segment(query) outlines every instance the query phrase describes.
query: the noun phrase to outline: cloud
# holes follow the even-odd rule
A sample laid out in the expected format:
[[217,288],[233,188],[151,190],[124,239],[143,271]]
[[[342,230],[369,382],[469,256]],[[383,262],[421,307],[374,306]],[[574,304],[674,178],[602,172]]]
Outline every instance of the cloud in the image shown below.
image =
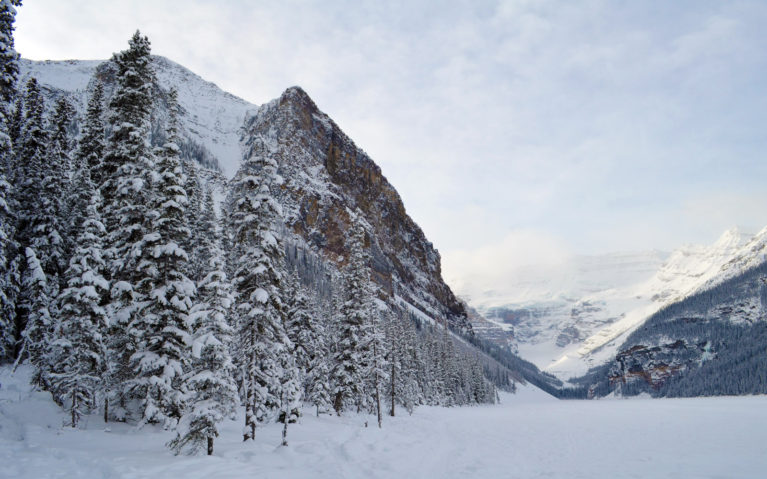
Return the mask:
[[18,12],[17,47],[30,58],[106,58],[123,47],[137,26],[151,38],[154,53],[167,56],[227,90],[257,104],[267,101],[297,83],[376,161],[403,198],[407,210],[447,259],[451,251],[480,251],[485,244],[506,250],[500,261],[484,262],[482,255],[455,262],[455,268],[471,272],[474,259],[491,278],[506,282],[519,261],[514,255],[546,261],[529,237],[540,239],[541,250],[589,252],[676,247],[682,241],[708,242],[731,223],[764,224],[758,190],[767,174],[765,126],[767,122],[767,59],[761,46],[767,43],[767,8],[762,1],[700,2],[509,1],[387,2],[313,1],[218,2],[154,0],[150,6],[139,0],[38,0],[25,3]]
[[479,234],[475,238],[475,242],[482,245],[471,249],[449,250],[443,253],[443,276],[447,283],[460,295],[471,300],[482,301],[487,305],[504,304],[545,296],[553,275],[560,279],[563,271],[569,270],[573,257],[565,242],[544,232],[532,230],[516,230],[508,233],[499,241],[486,242]]

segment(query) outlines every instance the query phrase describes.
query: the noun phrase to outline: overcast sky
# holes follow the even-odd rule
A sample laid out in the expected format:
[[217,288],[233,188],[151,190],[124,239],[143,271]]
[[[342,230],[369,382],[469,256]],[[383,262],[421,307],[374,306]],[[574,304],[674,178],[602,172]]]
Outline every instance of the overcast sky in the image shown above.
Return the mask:
[[762,1],[432,1],[351,1],[139,0],[26,0],[17,17],[16,50],[29,59],[106,59],[123,48],[136,27],[149,36],[155,54],[166,56],[240,97],[259,105],[277,96],[288,86],[299,85],[376,161],[403,198],[407,210],[442,253],[446,279],[455,284],[490,278],[497,283],[515,275],[523,265],[555,262],[569,254],[654,249],[670,250],[684,243],[710,243],[733,224],[755,231],[767,224],[767,3]]

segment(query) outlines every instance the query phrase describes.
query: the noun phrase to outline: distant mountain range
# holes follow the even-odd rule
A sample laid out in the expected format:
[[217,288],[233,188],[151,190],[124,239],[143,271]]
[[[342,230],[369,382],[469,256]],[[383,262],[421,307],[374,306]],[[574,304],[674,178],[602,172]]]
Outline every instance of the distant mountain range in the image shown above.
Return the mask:
[[[483,306],[480,298],[478,309],[482,317],[473,316],[474,329],[482,335],[507,346],[542,369],[564,380],[584,374],[588,369],[605,363],[613,358],[626,338],[659,310],[735,277],[764,262],[767,245],[767,228],[754,235],[735,228],[726,232],[711,246],[686,245],[669,254],[655,251],[629,254],[614,254],[574,258],[567,274],[552,278],[550,289],[539,283],[540,299],[507,304],[502,306]],[[517,285],[506,285],[508,290],[514,290]]]

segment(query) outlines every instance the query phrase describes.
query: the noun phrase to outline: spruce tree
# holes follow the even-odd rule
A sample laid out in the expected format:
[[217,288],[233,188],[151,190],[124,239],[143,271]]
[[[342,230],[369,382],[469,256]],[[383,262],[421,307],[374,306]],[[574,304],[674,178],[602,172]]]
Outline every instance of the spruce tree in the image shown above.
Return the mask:
[[[11,206],[11,187],[6,178],[5,158],[0,160],[0,364],[13,358],[16,337],[15,328],[15,302],[13,270],[11,266],[12,256],[15,252],[14,235],[14,227],[15,220]],[[0,131],[0,142],[3,142],[2,131]]]
[[[113,319],[109,335],[110,349],[118,353],[111,380],[116,386],[136,376],[129,360],[137,350],[139,337],[143,337],[145,330],[130,330],[127,325],[141,319],[141,311],[148,300],[145,292],[139,291],[139,283],[145,280],[146,270],[139,270],[138,266],[148,230],[150,204],[152,200],[150,182],[155,160],[149,142],[151,129],[150,118],[153,98],[152,89],[154,75],[151,65],[149,40],[137,31],[129,41],[129,49],[114,55],[112,60],[117,70],[115,91],[109,103],[107,117],[110,133],[104,152],[104,157],[99,173],[93,176],[101,179],[100,191],[103,199],[102,218],[108,233],[105,243],[105,251],[111,288],[110,315]],[[130,398],[124,395],[125,391],[117,388],[116,393],[122,406]],[[113,407],[119,417],[123,411]]]
[[338,415],[351,405],[355,405],[358,411],[366,404],[365,390],[366,370],[370,363],[370,324],[373,313],[373,294],[370,282],[368,266],[369,259],[364,249],[364,228],[360,219],[355,219],[348,238],[350,258],[343,277],[343,288],[344,300],[341,306],[337,348],[334,358],[333,375],[334,391],[333,405]]
[[105,344],[105,335],[109,321],[102,301],[110,287],[103,275],[106,267],[102,252],[102,243],[105,231],[98,212],[100,200],[99,195],[89,178],[88,170],[84,168],[78,172],[74,182],[78,190],[85,191],[91,200],[80,214],[84,218],[80,221],[81,229],[76,241],[77,247],[64,276],[67,285],[59,297],[59,318],[55,330],[55,341],[51,344],[50,363],[52,370],[50,375],[51,391],[59,403],[66,405],[70,412],[72,426],[77,428],[80,417],[96,408],[98,394],[103,390],[109,356]]
[[204,278],[208,271],[210,257],[208,256],[215,241],[215,229],[217,221],[214,208],[208,209],[204,204],[205,198],[199,176],[199,168],[192,160],[182,160],[182,166],[184,187],[188,197],[188,204],[186,210],[187,222],[190,228],[195,234],[191,235],[184,246],[190,257],[188,273],[191,279],[198,283]]
[[55,277],[57,290],[63,286],[63,274],[67,267],[68,258],[74,239],[68,235],[75,235],[77,230],[66,227],[72,224],[66,206],[65,199],[70,189],[70,177],[73,165],[71,157],[72,143],[69,132],[70,126],[74,120],[75,110],[66,99],[62,98],[57,102],[50,124],[50,138],[47,150],[48,153],[40,191],[41,201],[41,208],[37,213],[38,232],[47,231],[46,237],[36,234],[38,244],[32,243],[41,255],[45,271],[51,279]]
[[105,140],[104,109],[104,89],[101,82],[97,82],[89,99],[78,150],[76,156],[80,167],[85,164],[90,172],[92,182],[99,188],[104,180],[102,176],[102,163],[106,145]]
[[[159,153],[158,171],[153,184],[153,200],[149,214],[148,232],[142,240],[141,258],[136,267],[141,279],[135,286],[146,301],[139,313],[132,317],[128,327],[135,339],[136,349],[130,360],[135,377],[127,383],[132,396],[139,398],[141,405],[141,423],[163,423],[166,428],[174,426],[184,411],[186,399],[183,393],[183,375],[189,370],[191,361],[190,336],[187,319],[195,296],[195,285],[186,275],[188,256],[182,247],[189,235],[184,209],[187,203],[187,197],[182,185],[175,113],[172,113],[167,129],[167,141]],[[176,91],[171,91],[172,102]]]
[[327,411],[331,406],[332,400],[331,396],[332,390],[330,383],[330,360],[331,352],[329,335],[332,330],[329,326],[333,312],[331,302],[322,302],[316,297],[314,301],[315,306],[313,315],[317,320],[313,322],[314,337],[316,341],[313,354],[306,372],[305,387],[305,399],[315,407],[317,417],[323,411]]
[[235,247],[231,264],[235,265],[233,279],[236,295],[238,361],[243,373],[246,415],[243,436],[244,440],[254,439],[257,423],[268,419],[280,406],[281,355],[289,353],[289,340],[284,328],[283,309],[281,290],[283,252],[275,230],[282,217],[281,207],[272,194],[272,186],[277,182],[277,164],[269,155],[266,144],[256,143],[250,145],[240,168],[232,182],[229,201],[231,214],[230,223]]
[[16,82],[18,74],[18,54],[15,50],[13,34],[16,11],[14,7],[20,5],[20,1],[10,0],[1,0],[0,5],[0,363],[13,359],[17,334],[15,322],[16,294],[18,279],[14,276],[13,260],[18,246],[15,241],[15,212],[12,206],[14,193],[10,182],[9,173],[13,165],[14,151],[14,140],[12,132],[12,103],[16,96]]
[[48,374],[50,370],[48,351],[52,342],[53,324],[50,311],[52,294],[45,273],[34,249],[28,246],[25,251],[26,263],[22,281],[23,290],[27,293],[24,298],[23,306],[27,312],[27,321],[21,336],[22,344],[21,350],[16,363],[28,358],[34,369],[32,384],[44,390],[49,390]]
[[380,429],[382,426],[382,390],[387,377],[385,356],[386,356],[384,336],[381,330],[380,321],[380,315],[375,315],[371,317],[368,336],[369,344],[367,348],[369,352],[368,367],[366,372],[367,380],[372,398],[372,406],[370,409],[376,413],[378,426]]
[[0,102],[8,106],[16,94],[16,82],[18,75],[18,60],[19,56],[14,47],[14,37],[13,35],[16,12],[15,8],[21,5],[21,0],[0,0]]
[[303,383],[305,382],[313,360],[318,354],[318,335],[315,327],[316,321],[312,320],[307,294],[295,272],[286,276],[285,289],[286,331],[293,345],[292,355],[293,355]]
[[41,205],[41,196],[39,192],[44,176],[45,161],[49,139],[48,132],[44,124],[44,103],[37,80],[33,77],[28,80],[25,87],[23,128],[21,134],[21,141],[16,156],[15,175],[14,182],[18,189],[16,196],[19,207],[17,237],[21,247],[25,248],[31,244],[35,234],[34,230],[36,214]]
[[[224,270],[224,257],[221,245],[221,236],[215,222],[207,227],[212,229],[213,241],[207,243],[207,274],[198,286],[198,303],[192,311],[190,318],[192,323],[193,351],[192,367],[186,379],[186,388],[189,393],[189,409],[179,423],[176,438],[167,445],[176,453],[195,454],[205,448],[210,456],[213,452],[214,439],[219,436],[218,424],[227,418],[234,417],[238,403],[238,392],[234,381],[235,367],[229,352],[234,331],[230,323],[233,299],[230,285]],[[212,196],[209,191],[205,199],[205,210],[215,211]]]

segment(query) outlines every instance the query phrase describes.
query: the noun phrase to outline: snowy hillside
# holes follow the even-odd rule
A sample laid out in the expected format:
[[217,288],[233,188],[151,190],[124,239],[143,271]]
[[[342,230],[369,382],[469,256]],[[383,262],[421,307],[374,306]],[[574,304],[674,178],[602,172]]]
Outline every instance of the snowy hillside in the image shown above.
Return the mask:
[[[759,260],[758,254],[748,253],[753,250],[762,251],[757,245],[765,245],[764,232],[754,237],[735,228],[724,233],[717,242],[710,246],[686,245],[667,255],[657,252],[576,258],[573,262],[577,267],[566,267],[567,273],[554,279],[550,288],[543,289],[538,299],[508,304],[502,307],[489,307],[479,308],[486,318],[513,333],[521,357],[531,361],[543,369],[563,379],[582,374],[587,370],[610,359],[625,336],[663,306],[679,300],[707,286],[730,270],[740,271],[744,266]],[[565,289],[555,291],[564,284]]]
[[280,447],[280,424],[270,424],[258,430],[256,443],[242,443],[239,421],[225,423],[216,453],[211,457],[175,457],[162,445],[172,434],[150,425],[140,430],[126,424],[105,424],[96,416],[89,417],[82,431],[62,426],[67,418],[46,393],[30,391],[27,369],[12,377],[7,367],[0,370],[0,477],[22,479],[62,477],[147,478],[167,477],[202,478],[274,477],[287,478],[440,478],[639,477],[669,478],[762,477],[767,465],[763,447],[767,439],[767,399],[763,397],[648,400],[557,401],[532,387],[523,388],[514,396],[503,394],[501,405],[466,408],[422,407],[411,416],[386,418],[383,429],[363,426],[366,420],[373,425],[373,416],[315,417],[307,410],[299,424],[291,426],[291,440],[288,447]]
[[[203,146],[215,157],[227,178],[231,178],[239,166],[242,154],[239,142],[244,119],[248,111],[255,111],[258,107],[220,89],[215,84],[206,81],[179,64],[160,56],[153,56],[153,63],[159,86],[167,91],[173,85],[178,91],[178,99],[182,110],[180,121],[183,135]],[[93,86],[94,75],[108,77],[110,73],[105,62],[72,60],[64,61],[33,61],[22,59],[20,63],[19,85],[24,85],[30,77],[36,77],[49,101],[63,94],[68,96],[80,113],[84,112],[90,90]]]

